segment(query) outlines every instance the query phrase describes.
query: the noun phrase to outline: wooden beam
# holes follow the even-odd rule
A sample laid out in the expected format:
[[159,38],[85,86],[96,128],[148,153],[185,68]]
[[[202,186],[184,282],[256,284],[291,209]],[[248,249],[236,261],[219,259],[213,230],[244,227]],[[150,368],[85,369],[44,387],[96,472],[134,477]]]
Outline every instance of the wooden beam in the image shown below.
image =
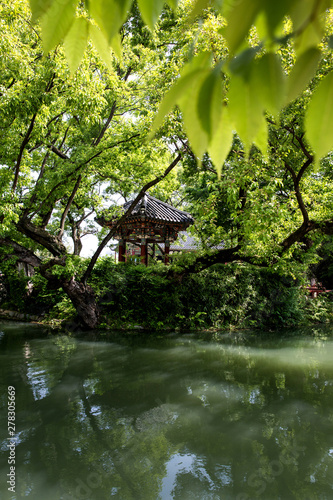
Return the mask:
[[169,240],[165,240],[165,248],[164,261],[165,265],[169,264],[169,258],[170,246],[170,242]]
[[147,266],[148,262],[147,255],[148,255],[147,250],[147,242],[145,238],[142,238],[141,241],[141,262],[142,264]]
[[125,262],[126,260],[126,241],[121,239],[119,241],[119,246],[118,261],[121,262]]

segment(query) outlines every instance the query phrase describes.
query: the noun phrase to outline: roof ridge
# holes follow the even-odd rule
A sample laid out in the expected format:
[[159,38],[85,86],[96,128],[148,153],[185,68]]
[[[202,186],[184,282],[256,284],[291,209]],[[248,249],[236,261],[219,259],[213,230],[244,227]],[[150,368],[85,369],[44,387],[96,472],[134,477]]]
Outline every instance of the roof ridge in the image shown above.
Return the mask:
[[181,210],[175,207],[174,206],[160,200],[154,197],[148,193],[146,193],[147,197],[148,197],[158,202],[159,203],[172,209],[183,214],[187,214],[188,215],[192,218],[193,218],[191,214],[190,213],[183,210]]

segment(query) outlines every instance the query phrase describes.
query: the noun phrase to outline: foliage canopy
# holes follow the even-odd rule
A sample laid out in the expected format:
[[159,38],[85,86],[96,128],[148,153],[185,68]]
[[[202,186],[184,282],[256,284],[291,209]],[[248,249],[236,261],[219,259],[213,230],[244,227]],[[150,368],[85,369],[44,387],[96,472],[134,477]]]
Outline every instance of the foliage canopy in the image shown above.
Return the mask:
[[[232,147],[233,131],[239,135],[247,152],[254,143],[266,156],[268,152],[268,132],[266,113],[275,116],[289,103],[304,91],[315,74],[320,60],[327,52],[332,42],[327,35],[327,26],[332,24],[331,0],[286,0],[276,3],[269,0],[206,0],[186,1],[168,0],[168,5],[175,10],[176,16],[187,8],[189,22],[195,27],[191,52],[181,75],[161,104],[153,129],[157,130],[168,112],[177,104],[181,109],[187,133],[193,150],[200,160],[207,150],[219,172]],[[92,40],[101,57],[109,64],[108,45],[121,58],[121,31],[132,4],[132,0],[96,0],[86,3],[85,9],[77,6],[78,2],[51,0],[30,0],[34,19],[41,18],[43,42],[45,53],[52,49],[63,39],[69,65],[73,71],[77,68],[83,55],[88,39]],[[333,140],[329,132],[331,124],[333,95],[332,76],[322,74],[323,81],[319,84],[306,112],[306,136],[318,161],[333,148]],[[165,1],[138,0],[138,7],[143,20],[151,30],[158,29]],[[219,24],[218,33],[223,50],[216,51],[217,40],[211,40],[204,47],[197,42],[203,29],[201,19],[213,14]],[[286,51],[290,60],[286,64],[285,55]]]
[[[140,198],[149,187],[167,201],[185,202],[196,218],[196,231],[203,243],[204,251],[186,262],[170,268],[168,278],[179,278],[212,265],[240,260],[283,273],[286,269],[296,275],[317,259],[316,250],[324,234],[329,235],[333,232],[331,158],[332,140],[330,132],[332,91],[331,13],[329,1],[287,1],[273,7],[271,2],[242,0],[237,2],[200,1],[162,2],[105,0],[86,4],[69,1],[31,1],[33,25],[28,2],[16,1],[1,4],[1,116],[1,229],[0,242],[5,259],[17,259],[38,268],[50,286],[63,288],[86,325],[97,326],[99,315],[94,293],[88,283],[101,248],[112,238],[112,233],[100,235],[101,246],[81,274],[77,258],[83,235],[94,229],[90,219],[115,193],[126,199],[135,195]],[[68,235],[73,239],[74,257],[68,246]],[[216,251],[213,246],[222,241],[225,248]]]

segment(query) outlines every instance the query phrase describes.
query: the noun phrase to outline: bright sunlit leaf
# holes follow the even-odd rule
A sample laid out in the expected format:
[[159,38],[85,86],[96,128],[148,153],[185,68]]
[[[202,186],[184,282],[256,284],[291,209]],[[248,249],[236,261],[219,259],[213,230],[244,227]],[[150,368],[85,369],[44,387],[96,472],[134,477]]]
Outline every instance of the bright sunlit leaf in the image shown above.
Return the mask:
[[178,0],[167,0],[167,2],[170,6],[172,9],[176,9],[176,8],[178,4]]
[[138,4],[142,17],[144,21],[149,27],[153,31],[156,23],[162,10],[164,4],[164,0],[137,0]]
[[181,99],[191,86],[196,84],[195,82],[200,78],[203,73],[206,75],[207,68],[210,64],[210,54],[203,53],[192,59],[183,69],[180,77],[172,86],[163,99],[160,105],[152,126],[152,129],[149,137],[151,138],[161,125],[167,115]]
[[265,118],[264,114],[262,114],[260,123],[256,136],[255,136],[253,141],[256,146],[260,149],[265,159],[267,160],[268,156],[268,124],[266,119]]
[[240,76],[235,76],[230,80],[229,99],[229,110],[231,119],[235,126],[236,130],[242,141],[246,150],[248,151],[259,131],[262,123],[263,109],[264,109],[257,89],[248,80],[244,79]]
[[299,96],[305,89],[307,85],[311,79],[315,74],[321,57],[321,53],[319,49],[315,47],[311,47],[298,58],[288,78],[287,85],[287,91],[286,102],[290,102]]
[[220,178],[222,167],[229,153],[232,146],[233,140],[233,125],[230,119],[228,107],[223,107],[221,116],[217,127],[215,131],[212,139],[208,147],[208,152],[214,165]]
[[196,1],[192,10],[191,14],[190,19],[194,19],[198,16],[201,15],[204,10],[211,5],[211,0],[196,0]]
[[224,35],[226,39],[231,53],[234,53],[242,43],[249,31],[261,7],[261,0],[240,0],[235,2],[227,17],[227,26],[224,31]]
[[110,49],[108,42],[104,34],[96,25],[90,24],[89,27],[89,36],[101,58],[110,70],[112,68],[111,64]]
[[65,38],[75,19],[76,5],[77,2],[73,2],[73,0],[63,0],[62,2],[54,1],[41,20],[43,46],[44,52],[47,53],[51,50]]
[[313,21],[306,26],[306,27],[296,39],[295,42],[295,47],[298,57],[310,48],[315,47],[321,42],[324,32],[324,25],[320,17],[316,17]]
[[252,65],[252,72],[251,76],[252,84],[258,95],[258,97],[267,111],[274,115],[278,114],[282,106],[285,94],[285,78],[280,59],[277,55],[271,53],[267,53]]
[[212,70],[204,81],[200,90],[199,93],[197,105],[197,112],[203,128],[210,138],[219,122],[222,109],[223,96],[222,91],[221,65],[219,65]]
[[314,11],[315,5],[319,5],[317,0],[294,0],[291,5],[289,11],[290,16],[293,23],[294,30],[300,30],[306,23],[311,17],[311,15]]
[[34,21],[38,18],[45,14],[51,5],[53,0],[29,0],[30,7],[32,12],[32,20]]
[[268,31],[271,37],[273,37],[278,26],[279,26],[290,9],[295,0],[281,0],[273,1],[270,0],[263,2],[263,7],[265,14],[267,25]]
[[210,73],[209,69],[203,69],[197,73],[195,79],[192,77],[192,84],[188,87],[186,92],[178,99],[178,103],[183,116],[184,126],[191,145],[191,147],[198,159],[201,160],[202,156],[207,150],[209,142],[209,136],[207,132],[203,127],[198,111],[198,107],[197,105],[201,88],[203,83]]
[[88,35],[88,22],[86,18],[81,17],[79,18],[75,18],[73,23],[65,38],[64,43],[64,47],[66,56],[71,72],[74,73],[77,69],[83,56],[85,50],[87,45]]
[[333,150],[333,137],[332,133],[333,127],[333,73],[331,73],[321,81],[311,100],[305,117],[306,133],[307,137],[317,157],[317,161]]
[[122,25],[125,21],[128,15],[129,10],[131,6],[132,0],[94,0],[89,2],[89,11],[91,15],[97,23],[104,33],[110,44],[115,35],[117,35]]
[[110,44],[110,45],[113,51],[118,58],[119,59],[123,58],[122,57],[122,50],[121,37],[119,33],[118,33],[111,39]]
[[153,122],[152,129],[150,135],[150,139],[162,124],[165,118],[171,111],[181,98],[187,91],[192,84],[196,79],[202,73],[203,69],[197,69],[185,75],[180,78],[176,82],[167,93],[160,104],[158,112]]

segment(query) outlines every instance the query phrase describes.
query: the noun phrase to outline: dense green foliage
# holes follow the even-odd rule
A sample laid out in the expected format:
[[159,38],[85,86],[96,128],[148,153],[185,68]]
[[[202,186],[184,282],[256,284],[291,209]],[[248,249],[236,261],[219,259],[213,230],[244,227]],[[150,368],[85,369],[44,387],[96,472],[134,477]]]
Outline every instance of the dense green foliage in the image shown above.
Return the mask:
[[[330,294],[313,299],[309,298],[303,284],[289,276],[281,276],[268,269],[259,269],[252,266],[232,264],[214,266],[200,273],[187,276],[180,282],[168,280],[166,267],[159,265],[148,267],[127,264],[119,265],[115,264],[108,258],[101,258],[95,268],[90,282],[98,298],[102,327],[121,329],[142,328],[149,330],[174,329],[189,329],[260,328],[271,329],[302,324],[333,321],[333,302]],[[46,279],[36,273],[31,280],[34,286],[32,293],[27,292],[28,279],[21,273],[10,273],[5,281],[8,287],[8,298],[1,306],[13,308],[22,312],[34,314],[43,314],[46,322],[56,325],[68,322],[71,329],[75,324],[75,310],[65,293],[59,289],[49,290]],[[82,273],[87,263],[82,258]]]
[[[290,277],[277,274],[268,269],[258,269],[252,266],[231,264],[214,266],[199,273],[187,276],[180,282],[172,282],[166,278],[166,270],[162,267],[157,266],[146,269],[142,266],[110,265],[105,260],[101,267],[97,266],[94,280],[96,284],[107,286],[101,294],[100,304],[105,322],[108,326],[121,328],[128,326],[138,325],[148,329],[179,328],[183,329],[196,328],[277,328],[310,322],[324,322],[333,320],[333,304],[330,295],[313,300],[308,299],[302,283]],[[103,269],[103,273],[98,277],[99,269]]]
[[[279,306],[267,306],[276,296],[265,290],[266,282],[280,283],[278,276],[303,276],[318,264],[323,241],[329,241],[333,230],[333,184],[330,147],[330,85],[332,66],[330,2],[309,0],[301,13],[299,0],[292,0],[273,10],[270,2],[226,2],[206,2],[176,1],[152,3],[111,0],[90,2],[86,11],[83,3],[43,1],[28,1],[5,1],[0,5],[2,36],[0,43],[1,126],[0,161],[1,187],[0,222],[1,269],[13,261],[37,269],[33,294],[39,294],[34,303],[46,301],[49,311],[57,303],[52,290],[62,290],[67,296],[50,315],[70,314],[74,306],[83,325],[95,329],[103,320],[96,303],[111,286],[115,289],[113,304],[115,317],[163,326],[176,320],[183,325],[268,324],[263,310],[270,308],[278,324]],[[147,189],[165,201],[172,201],[195,216],[194,234],[200,239],[202,249],[192,260],[160,272],[133,268],[133,278],[126,271],[111,271],[116,283],[98,283],[94,269],[102,248],[112,239],[112,233],[99,229],[100,244],[91,260],[82,265],[79,257],[83,234],[98,231],[92,218],[120,195],[126,199],[142,197]],[[231,266],[230,277],[218,274],[214,287],[209,265],[240,262],[239,268]],[[196,285],[207,289],[207,310],[196,304]],[[162,297],[173,319],[163,318],[164,307],[150,299],[156,294]],[[297,314],[284,312],[282,324],[296,321]],[[246,273],[244,263],[268,269]],[[298,306],[289,290],[287,301],[294,312]],[[114,206],[107,214],[121,215]],[[18,279],[14,270],[7,287],[11,281]],[[223,165],[219,178],[215,168]],[[243,277],[248,289],[243,294]],[[25,308],[25,300],[15,307]],[[318,116],[324,126],[318,129]],[[248,297],[242,306],[240,296]],[[316,36],[308,36],[315,27]]]
[[[240,136],[247,152],[253,143],[267,155],[268,135],[266,112],[276,117],[281,110],[304,91],[315,74],[319,62],[326,50],[325,30],[331,22],[331,0],[291,0],[276,3],[269,0],[196,0],[168,0],[168,4],[179,18],[186,8],[193,35],[192,57],[183,69],[180,77],[162,102],[155,124],[155,130],[175,104],[179,104],[192,149],[200,160],[207,150],[219,171],[232,147],[234,130]],[[33,17],[41,19],[43,44],[46,53],[63,40],[68,62],[73,71],[78,67],[84,53],[88,40],[92,40],[101,57],[108,63],[108,45],[120,57],[121,51],[120,34],[133,4],[133,0],[96,0],[82,3],[76,12],[77,2],[65,2],[61,7],[56,0],[30,0]],[[332,123],[332,75],[328,75],[320,84],[306,112],[306,127],[307,137],[317,157],[317,161],[332,149],[333,143],[329,129]],[[151,31],[158,30],[165,1],[138,0],[137,4],[142,18]],[[206,37],[206,44],[199,43],[203,32]],[[208,23],[202,23],[202,19],[210,18]],[[289,61],[285,57],[285,52],[289,53]],[[211,29],[215,24],[215,34]],[[228,99],[228,107],[223,106]]]

